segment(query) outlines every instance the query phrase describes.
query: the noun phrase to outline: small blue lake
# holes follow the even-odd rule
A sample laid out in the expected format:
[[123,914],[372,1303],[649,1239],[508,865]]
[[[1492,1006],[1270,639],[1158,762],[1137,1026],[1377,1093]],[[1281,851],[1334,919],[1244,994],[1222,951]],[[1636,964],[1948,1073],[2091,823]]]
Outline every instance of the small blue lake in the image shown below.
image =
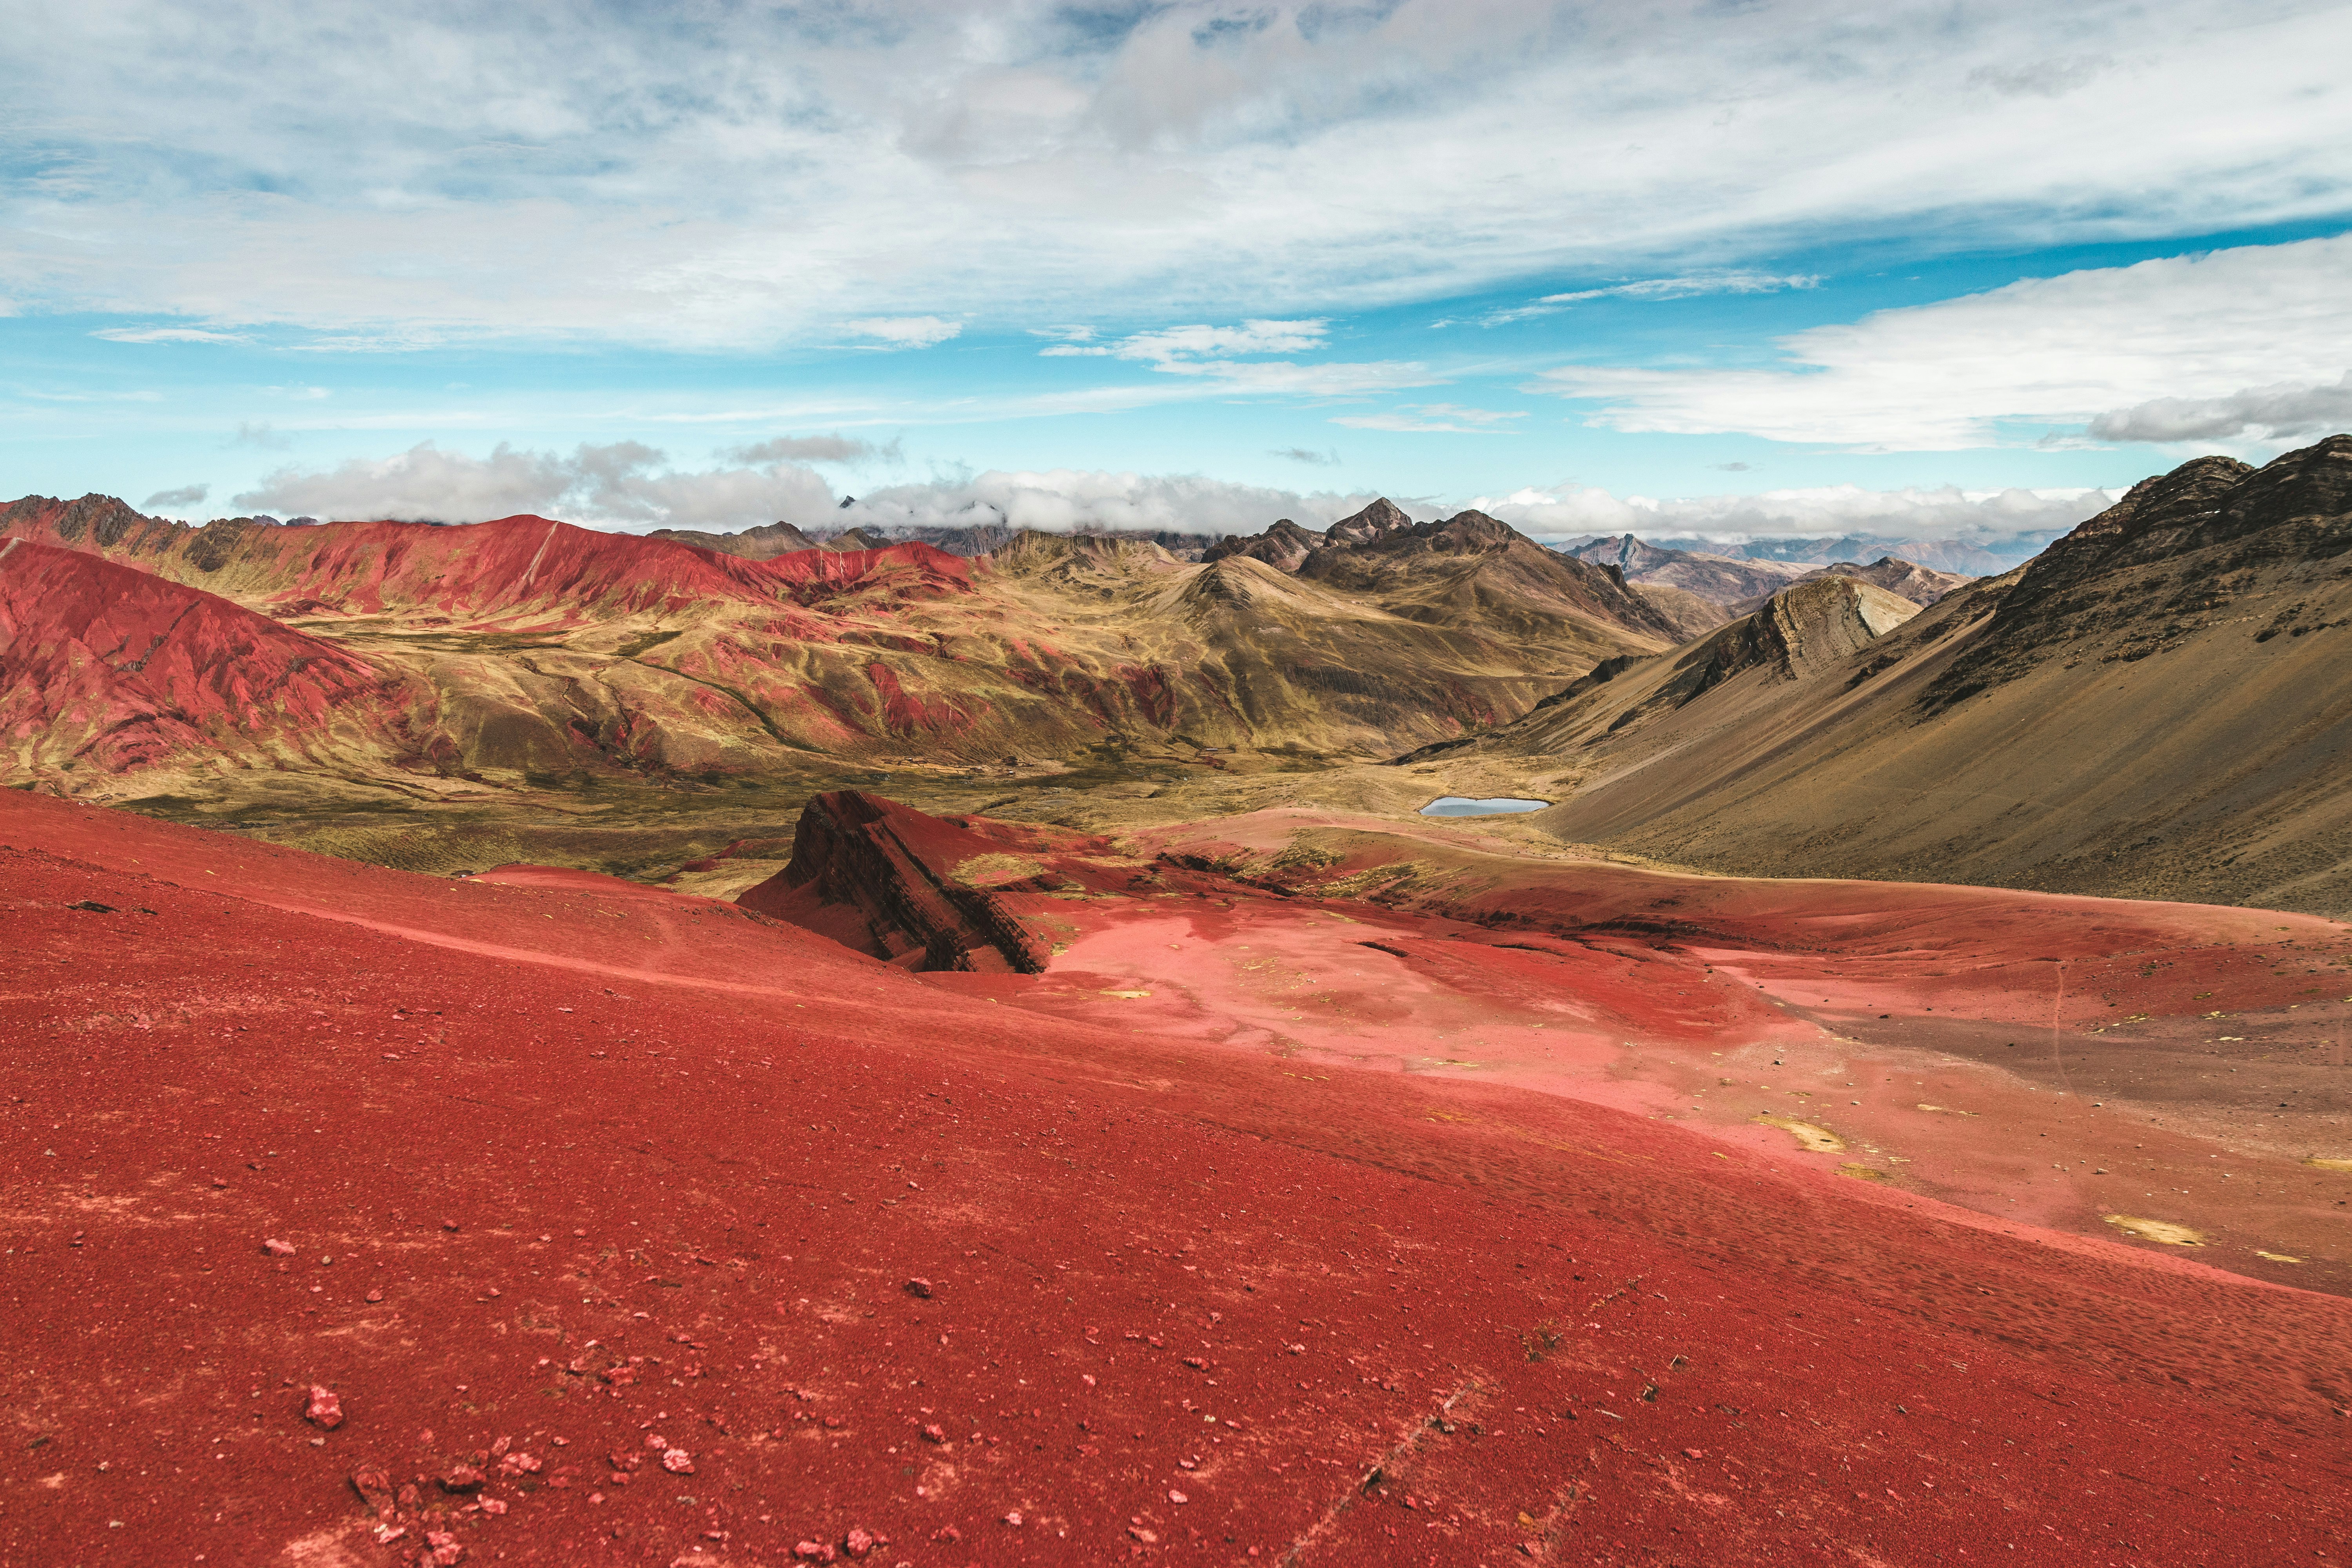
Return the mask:
[[1449,795],[1438,798],[1421,809],[1421,815],[1444,817],[1458,817],[1527,813],[1542,809],[1553,803],[1538,800],[1505,797],[1476,799]]

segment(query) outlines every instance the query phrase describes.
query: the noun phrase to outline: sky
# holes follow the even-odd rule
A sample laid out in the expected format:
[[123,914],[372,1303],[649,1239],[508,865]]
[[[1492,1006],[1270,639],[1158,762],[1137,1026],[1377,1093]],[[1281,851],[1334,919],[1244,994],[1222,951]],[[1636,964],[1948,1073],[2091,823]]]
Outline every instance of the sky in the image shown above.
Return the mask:
[[1542,537],[1847,533],[1986,538],[2068,527],[2140,479],[2210,451],[2259,462],[2352,421],[2352,5],[2156,0],[1557,5],[1515,0],[1258,3],[401,4],[17,0],[0,121],[0,493],[111,493],[156,514],[482,519],[530,510],[622,529],[983,521],[1252,532],[1281,515],[1319,524],[1386,493],[1423,516],[1478,505]]

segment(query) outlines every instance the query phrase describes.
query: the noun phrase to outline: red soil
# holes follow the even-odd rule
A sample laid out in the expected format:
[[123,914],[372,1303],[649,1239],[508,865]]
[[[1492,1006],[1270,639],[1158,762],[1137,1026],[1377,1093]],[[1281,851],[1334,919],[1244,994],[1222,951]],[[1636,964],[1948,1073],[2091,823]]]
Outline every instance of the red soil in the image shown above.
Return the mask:
[[335,645],[277,624],[219,596],[64,549],[11,538],[0,543],[0,742],[14,752],[59,754],[107,773],[119,773],[196,747],[232,754],[266,745],[297,750],[360,711],[382,722],[389,680]]
[[0,1492],[0,1562],[410,1562],[439,1530],[472,1561],[755,1564],[883,1535],[870,1561],[948,1565],[1160,1558],[1205,1563],[2323,1563],[2346,1555],[2347,1303],[2111,1245],[1986,1222],[1689,1129],[1508,1085],[1301,1064],[960,995],[950,986],[1039,984],[1023,976],[914,975],[728,906],[581,883],[556,888],[421,879],[16,794],[0,795],[10,1095],[0,1153],[13,1350]]

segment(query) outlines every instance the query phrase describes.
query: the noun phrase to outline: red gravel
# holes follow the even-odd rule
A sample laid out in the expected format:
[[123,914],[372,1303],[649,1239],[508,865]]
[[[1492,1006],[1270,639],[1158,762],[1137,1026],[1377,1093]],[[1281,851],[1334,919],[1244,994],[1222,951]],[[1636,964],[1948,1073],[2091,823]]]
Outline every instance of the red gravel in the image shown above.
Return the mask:
[[[9,1068],[0,1163],[11,1369],[0,1470],[0,1563],[785,1563],[806,1545],[888,1563],[1102,1563],[1134,1556],[1221,1563],[2327,1563],[2346,1557],[2347,1303],[2124,1249],[1953,1219],[1682,1128],[1528,1089],[1329,1068],[1305,1079],[1265,1058],[980,1001],[723,905],[591,887],[482,887],[375,869],[12,793],[0,796],[0,1034]],[[334,1393],[342,1424],[313,1424],[314,1387]]]

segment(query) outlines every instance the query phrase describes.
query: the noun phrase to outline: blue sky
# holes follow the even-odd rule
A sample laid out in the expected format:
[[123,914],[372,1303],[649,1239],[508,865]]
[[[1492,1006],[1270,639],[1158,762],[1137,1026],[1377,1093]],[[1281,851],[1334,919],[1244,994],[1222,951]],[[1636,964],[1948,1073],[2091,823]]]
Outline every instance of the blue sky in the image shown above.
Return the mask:
[[184,5],[28,5],[0,154],[0,490],[114,494],[170,515],[489,516],[530,509],[624,528],[831,521],[1104,522],[1224,530],[1329,518],[1380,492],[1432,513],[1477,502],[1546,537],[1592,531],[1986,532],[2065,526],[2115,489],[2203,450],[2262,458],[2352,419],[2352,106],[2334,63],[2352,56],[2352,7],[2306,5],[1837,5],[1716,3],[1630,8],[1495,3],[593,6]]

